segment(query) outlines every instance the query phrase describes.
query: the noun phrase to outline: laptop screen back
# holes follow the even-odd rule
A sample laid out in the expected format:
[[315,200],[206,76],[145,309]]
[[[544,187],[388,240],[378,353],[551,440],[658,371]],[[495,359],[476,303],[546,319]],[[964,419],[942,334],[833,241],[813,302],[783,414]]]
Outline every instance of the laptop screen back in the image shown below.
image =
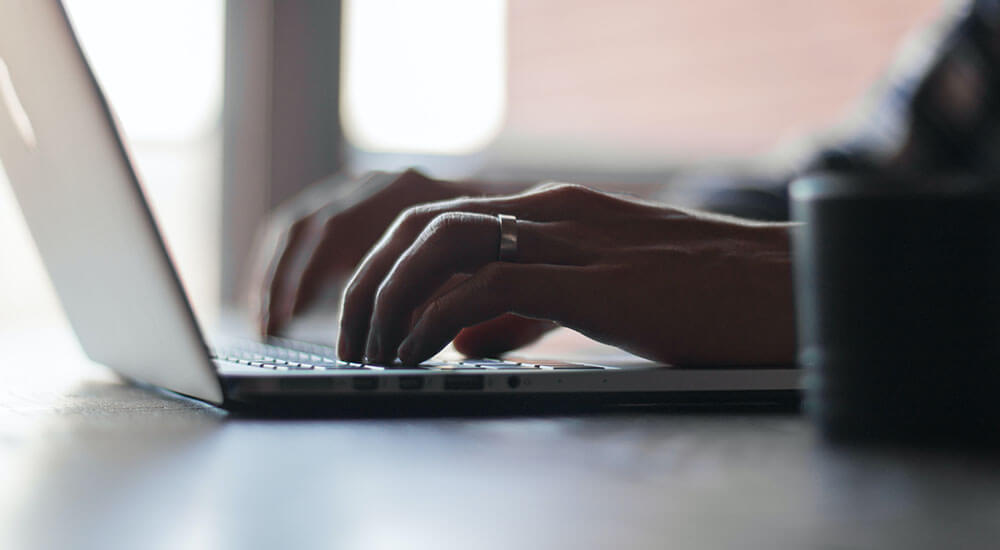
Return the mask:
[[0,0],[0,159],[65,312],[87,355],[125,376],[216,403],[222,400],[219,383],[198,327],[153,220],[109,108],[85,60],[61,5],[57,0]]

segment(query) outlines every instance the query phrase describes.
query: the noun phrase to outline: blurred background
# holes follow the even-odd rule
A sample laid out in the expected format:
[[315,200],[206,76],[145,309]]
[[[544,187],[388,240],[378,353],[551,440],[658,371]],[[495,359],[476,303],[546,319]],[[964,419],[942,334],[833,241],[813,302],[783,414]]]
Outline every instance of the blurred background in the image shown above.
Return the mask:
[[[532,180],[617,181],[668,181],[676,172],[769,157],[796,140],[817,134],[840,120],[886,67],[907,33],[930,23],[941,10],[940,0],[620,0],[616,2],[593,0],[284,0],[65,0],[71,19],[92,65],[121,122],[152,207],[199,315],[209,324],[233,296],[256,227],[271,208],[306,185],[330,173],[420,166],[434,176]],[[61,322],[61,314],[4,175],[0,169],[0,328]]]

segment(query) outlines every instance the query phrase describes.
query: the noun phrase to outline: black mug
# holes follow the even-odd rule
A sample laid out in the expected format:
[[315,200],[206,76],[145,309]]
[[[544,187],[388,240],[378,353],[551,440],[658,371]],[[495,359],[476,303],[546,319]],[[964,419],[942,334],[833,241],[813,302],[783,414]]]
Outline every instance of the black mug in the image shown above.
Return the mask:
[[997,182],[974,177],[940,176],[842,175],[823,173],[802,177],[791,185],[792,218],[801,224],[792,229],[799,361],[805,372],[805,408],[828,438],[926,443],[952,442],[995,443],[1000,437],[1000,189]]

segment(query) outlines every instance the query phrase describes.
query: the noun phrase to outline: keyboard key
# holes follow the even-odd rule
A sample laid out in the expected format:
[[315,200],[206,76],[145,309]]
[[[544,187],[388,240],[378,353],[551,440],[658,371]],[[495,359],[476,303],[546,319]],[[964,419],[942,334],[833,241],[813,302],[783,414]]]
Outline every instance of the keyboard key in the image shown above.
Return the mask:
[[455,366],[454,362],[441,361],[435,360],[429,360],[421,363],[418,367],[429,368],[434,368],[450,366]]
[[[211,349],[213,357],[217,359],[260,368],[287,370],[385,370],[385,366],[342,361],[336,358],[336,353],[333,348],[278,338],[269,338],[267,343],[247,341],[224,347]],[[422,363],[419,368],[430,370],[442,370],[453,371],[495,369],[538,369],[534,364],[525,364],[493,358],[473,358],[461,362],[433,360]],[[389,367],[403,367],[397,361]]]
[[607,370],[606,368],[594,365],[583,365],[570,362],[554,360],[535,360],[517,359],[522,365],[533,365],[545,369],[556,369],[560,370],[564,369],[587,370]]

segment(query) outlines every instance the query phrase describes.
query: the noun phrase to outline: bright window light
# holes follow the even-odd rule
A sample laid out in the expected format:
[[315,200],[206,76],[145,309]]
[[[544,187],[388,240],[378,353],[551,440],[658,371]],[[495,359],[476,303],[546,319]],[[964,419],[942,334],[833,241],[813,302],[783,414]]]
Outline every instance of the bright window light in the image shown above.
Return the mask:
[[[218,206],[223,66],[224,0],[65,0],[66,7],[88,58],[122,124],[150,201],[195,307],[204,320],[212,320],[218,300]],[[56,300],[0,165],[0,326],[22,326],[30,319],[46,325],[59,313]]]
[[221,0],[172,0],[168,1],[100,0],[65,0],[67,10],[92,64],[127,135],[134,141],[183,141],[211,132],[218,124],[222,100],[224,4]]
[[341,112],[345,134],[354,145],[365,150],[416,153],[460,154],[474,152],[486,146],[499,132],[504,119],[506,75],[506,2],[502,0],[347,0],[344,4],[343,78]]

